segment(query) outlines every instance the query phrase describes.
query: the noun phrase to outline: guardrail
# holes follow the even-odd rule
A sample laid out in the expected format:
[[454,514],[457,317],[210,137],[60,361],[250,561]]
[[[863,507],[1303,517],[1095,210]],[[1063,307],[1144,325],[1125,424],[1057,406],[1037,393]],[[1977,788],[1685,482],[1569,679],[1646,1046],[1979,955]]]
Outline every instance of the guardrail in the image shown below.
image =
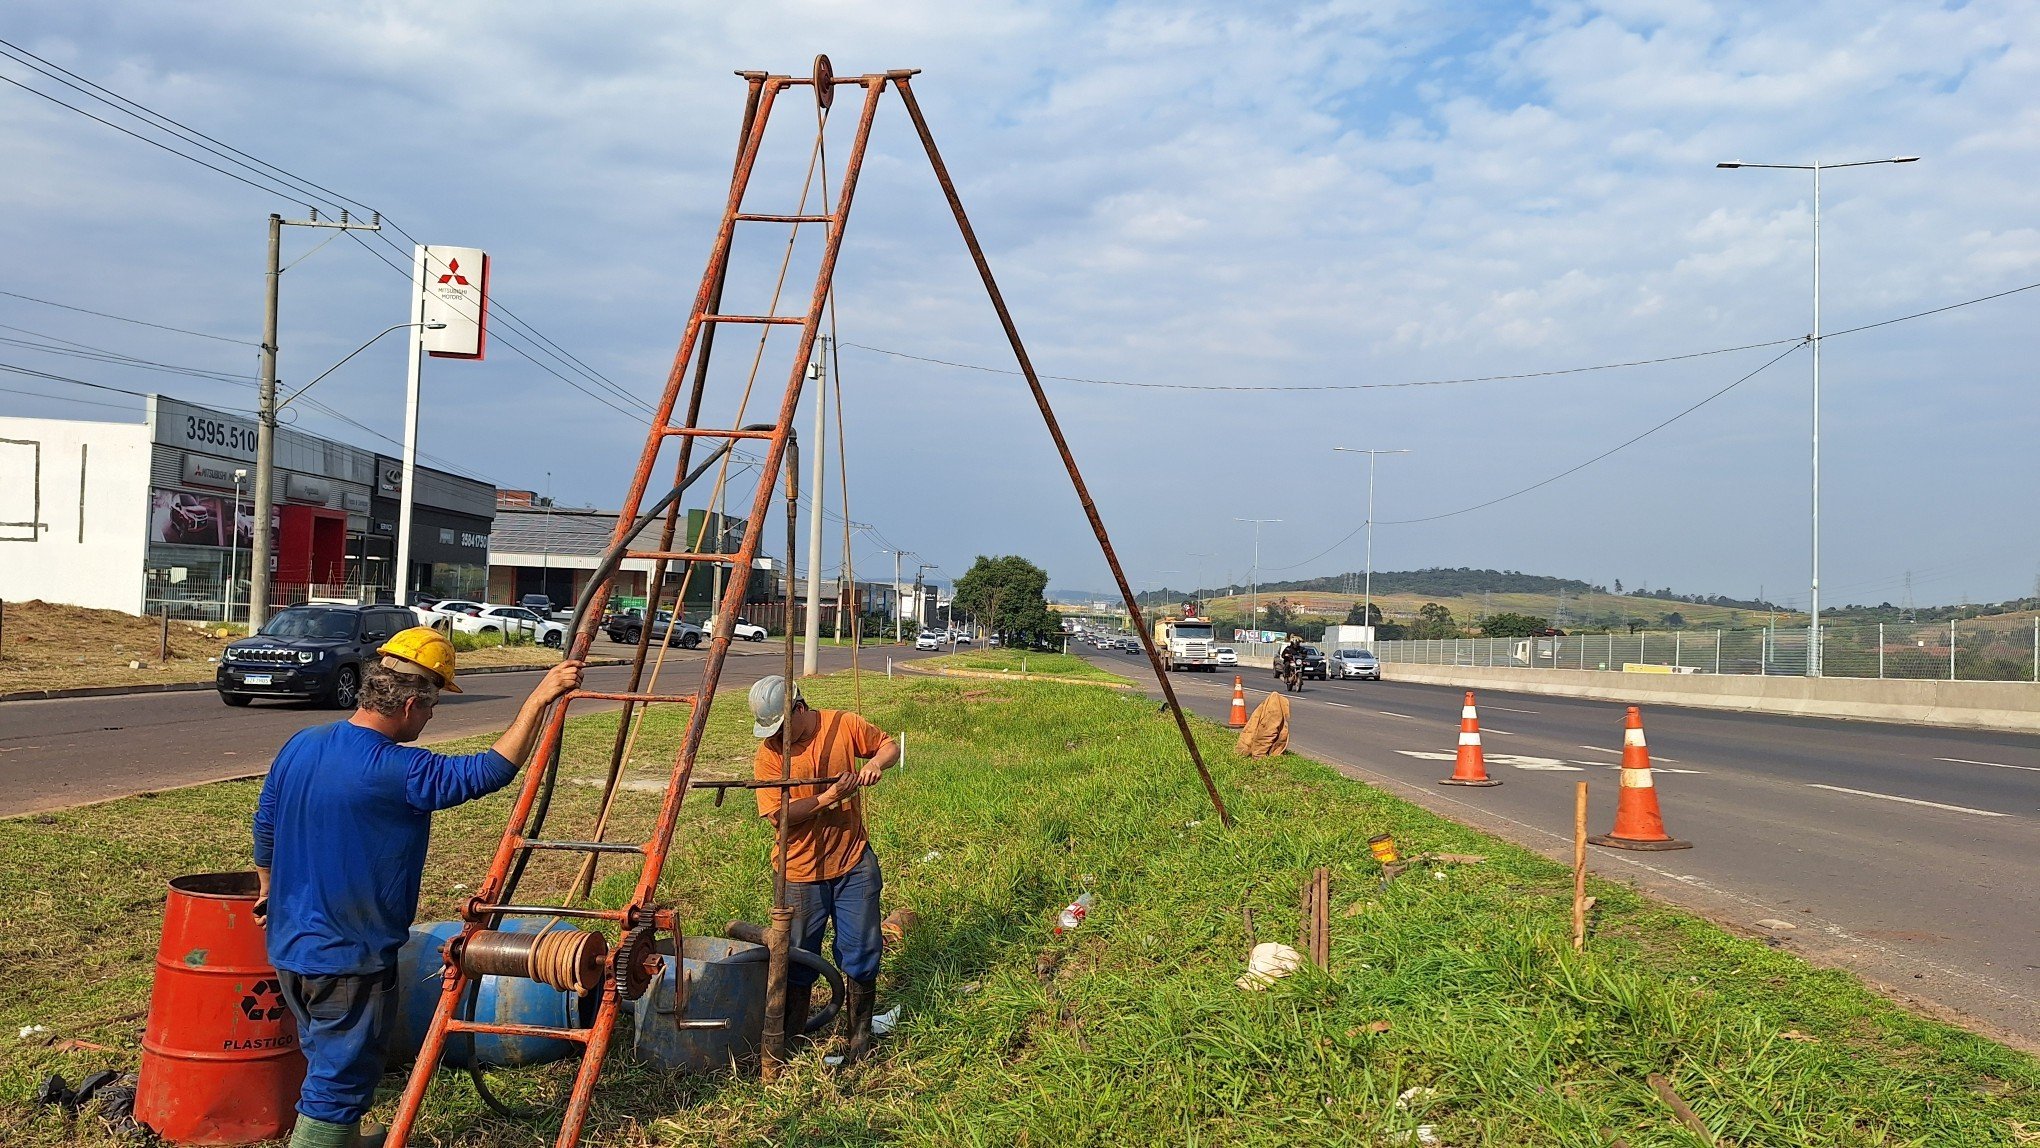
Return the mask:
[[[1383,663],[1410,665],[1768,676],[1805,676],[1810,635],[1807,627],[1769,627],[1754,629],[1644,631],[1528,638],[1476,638],[1382,641],[1373,648]],[[2030,620],[2007,623],[1976,619],[1930,624],[1825,625],[1821,634],[1823,677],[1890,680],[2040,681],[2040,615]]]

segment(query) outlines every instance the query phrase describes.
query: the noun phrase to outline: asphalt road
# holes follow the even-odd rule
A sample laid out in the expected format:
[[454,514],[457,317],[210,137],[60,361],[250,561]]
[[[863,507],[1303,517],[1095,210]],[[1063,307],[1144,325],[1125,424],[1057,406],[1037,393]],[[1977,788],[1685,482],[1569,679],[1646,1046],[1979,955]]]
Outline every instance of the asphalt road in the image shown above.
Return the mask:
[[[258,702],[246,708],[228,709],[211,690],[0,703],[0,816],[11,816],[265,772],[275,751],[298,729],[340,719],[344,714],[300,703]],[[444,694],[423,740],[427,743],[505,730],[541,671],[469,675],[461,679],[463,694]],[[735,644],[719,684],[724,700],[783,667],[784,645],[767,642]],[[702,651],[670,651],[662,685],[683,693],[698,683]],[[584,680],[591,689],[620,691],[628,686],[628,666],[589,668]],[[861,665],[882,671],[888,651],[897,660],[930,655],[879,647],[864,650]],[[850,650],[824,646],[819,655],[823,670],[848,668]],[[594,656],[622,656],[629,648],[597,638]],[[617,702],[575,702],[574,713],[616,709]]]
[[[1696,848],[1652,854],[1590,848],[1589,866],[1815,960],[1852,969],[1894,996],[2031,1050],[2040,1046],[2040,736],[1754,715],[1654,705],[1643,714],[1667,830]],[[1408,682],[1311,682],[1293,698],[1291,748],[1430,808],[1570,863],[1575,781],[1590,782],[1590,833],[1613,827],[1624,705],[1481,690],[1477,698],[1489,773],[1504,784],[1483,790],[1438,786],[1451,771],[1463,689]],[[1232,674],[1172,674],[1186,707],[1223,722],[1229,705]],[[1094,662],[1153,684],[1142,658],[1093,652]],[[1274,683],[1268,670],[1244,670],[1250,710]]]

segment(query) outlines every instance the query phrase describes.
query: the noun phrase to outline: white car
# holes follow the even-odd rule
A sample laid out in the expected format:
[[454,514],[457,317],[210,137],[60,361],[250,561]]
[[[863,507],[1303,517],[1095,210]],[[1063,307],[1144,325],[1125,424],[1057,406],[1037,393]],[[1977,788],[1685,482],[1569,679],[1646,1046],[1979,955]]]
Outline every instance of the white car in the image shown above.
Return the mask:
[[477,615],[450,613],[446,615],[454,633],[520,635],[534,639],[547,646],[558,647],[563,643],[567,628],[564,624],[542,618],[534,612],[521,606],[485,605]]
[[916,637],[915,644],[916,650],[939,650],[943,640],[941,635],[930,632],[922,632]]
[[1230,647],[1219,647],[1214,650],[1214,658],[1217,665],[1222,666],[1239,666],[1239,661],[1236,651]]
[[[750,623],[740,615],[732,626],[731,639],[758,642],[764,641],[767,636],[767,629],[760,625]],[[715,635],[717,619],[710,617],[704,621],[704,631],[711,636]]]

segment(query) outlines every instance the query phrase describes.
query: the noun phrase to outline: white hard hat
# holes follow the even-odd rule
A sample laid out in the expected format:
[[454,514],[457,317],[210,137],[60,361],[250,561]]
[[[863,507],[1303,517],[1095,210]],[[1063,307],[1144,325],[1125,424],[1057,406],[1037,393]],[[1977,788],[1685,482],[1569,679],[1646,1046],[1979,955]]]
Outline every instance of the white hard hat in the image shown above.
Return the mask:
[[793,685],[790,701],[787,695],[788,685],[787,679],[779,675],[772,675],[761,679],[752,686],[748,695],[750,707],[754,717],[754,735],[760,739],[772,737],[778,732],[789,705],[803,701],[798,685]]

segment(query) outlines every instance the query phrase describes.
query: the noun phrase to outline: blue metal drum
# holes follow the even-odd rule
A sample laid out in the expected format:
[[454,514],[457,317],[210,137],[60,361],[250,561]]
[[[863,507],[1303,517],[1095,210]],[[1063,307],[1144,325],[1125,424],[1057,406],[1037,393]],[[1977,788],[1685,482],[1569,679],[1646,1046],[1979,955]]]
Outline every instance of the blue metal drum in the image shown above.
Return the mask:
[[[393,1067],[416,1060],[443,990],[441,951],[447,941],[461,933],[461,922],[438,922],[413,926],[399,956],[399,1011],[388,1049],[387,1063]],[[585,997],[522,978],[485,976],[476,981],[473,1018],[487,1021],[558,1027],[585,1027],[592,1023],[600,997],[592,992]],[[568,1040],[518,1036],[450,1034],[441,1063],[453,1067],[512,1067],[543,1064],[579,1055],[581,1046]],[[505,920],[504,931],[537,932],[545,926],[543,919]],[[758,966],[762,985],[763,965]]]
[[[760,1052],[766,1004],[767,966],[763,946],[729,938],[692,936],[684,938],[681,961],[674,962],[671,938],[661,938],[657,950],[668,959],[661,976],[633,1006],[636,1020],[632,1050],[637,1059],[661,1068],[697,1074],[732,1071],[755,1063]],[[728,1023],[720,1028],[677,1029],[675,1011],[676,972],[687,980],[685,1019],[692,1021],[722,1020]]]

